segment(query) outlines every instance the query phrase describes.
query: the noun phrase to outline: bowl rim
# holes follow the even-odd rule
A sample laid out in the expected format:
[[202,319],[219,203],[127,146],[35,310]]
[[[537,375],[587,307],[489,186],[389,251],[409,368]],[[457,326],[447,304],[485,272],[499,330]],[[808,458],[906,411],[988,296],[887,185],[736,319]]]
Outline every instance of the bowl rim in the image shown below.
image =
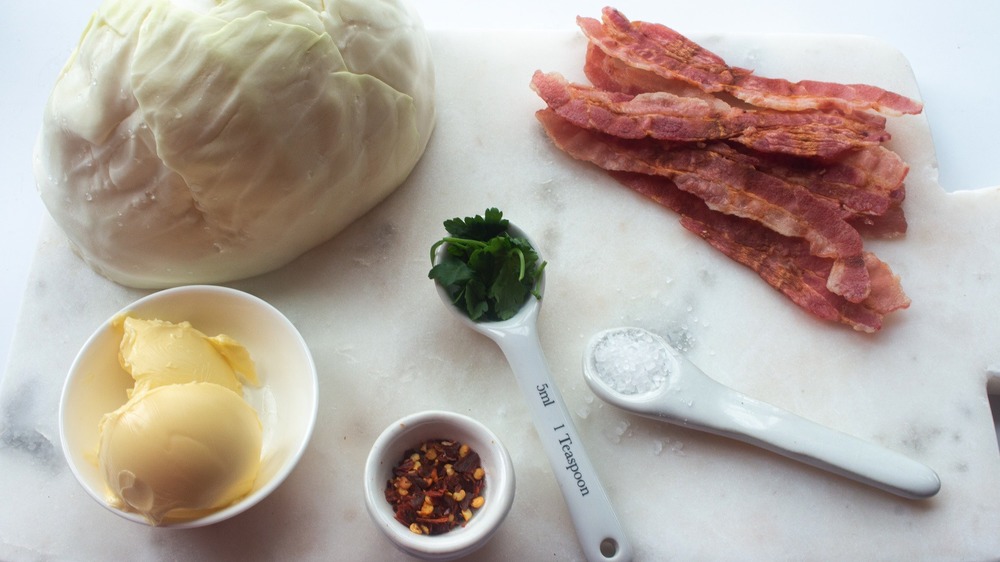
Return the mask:
[[[369,514],[379,529],[401,550],[411,555],[430,560],[448,560],[469,554],[487,543],[509,513],[515,493],[515,476],[510,455],[496,434],[480,422],[466,415],[444,410],[427,410],[404,416],[386,427],[373,444],[366,462],[364,474],[364,495]],[[467,525],[439,535],[417,535],[395,520],[391,507],[384,497],[384,486],[392,469],[399,461],[404,450],[415,446],[428,437],[409,437],[436,427],[444,428],[448,433],[437,437],[468,441],[471,436],[476,443],[470,445],[480,456],[483,467],[487,470],[487,505],[477,512]]]
[[81,465],[86,453],[71,453],[72,444],[67,432],[67,412],[74,384],[81,375],[82,363],[86,362],[94,346],[104,339],[116,318],[129,313],[139,313],[146,308],[174,300],[186,298],[193,294],[201,294],[245,302],[267,313],[297,343],[296,347],[308,369],[308,411],[298,413],[307,415],[304,430],[281,467],[264,486],[258,487],[232,505],[195,519],[163,522],[155,527],[178,529],[203,527],[229,519],[251,508],[269,495],[284,482],[300,461],[312,438],[317,421],[319,405],[319,392],[317,368],[309,346],[293,323],[276,307],[263,299],[245,291],[220,285],[195,284],[167,288],[150,293],[127,304],[98,325],[80,348],[69,367],[60,396],[58,415],[59,438],[63,454],[76,480],[87,493],[106,509],[127,520],[150,526],[149,522],[139,514],[121,510],[110,505],[102,490],[94,489],[85,477]]

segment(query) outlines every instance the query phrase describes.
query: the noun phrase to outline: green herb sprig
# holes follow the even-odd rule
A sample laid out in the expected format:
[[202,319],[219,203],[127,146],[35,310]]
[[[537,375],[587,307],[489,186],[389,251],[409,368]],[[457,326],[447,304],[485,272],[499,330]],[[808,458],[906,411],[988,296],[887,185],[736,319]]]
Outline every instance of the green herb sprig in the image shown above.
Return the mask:
[[[444,226],[449,235],[436,242],[431,248],[430,255],[433,266],[427,276],[445,289],[454,304],[465,311],[472,321],[503,321],[515,316],[530,294],[539,299],[541,295],[535,287],[547,262],[538,263],[540,257],[527,239],[511,235],[508,231],[509,222],[497,208],[488,208],[482,216],[456,218],[444,221]],[[438,249],[445,244],[446,256],[438,263],[434,263]]]

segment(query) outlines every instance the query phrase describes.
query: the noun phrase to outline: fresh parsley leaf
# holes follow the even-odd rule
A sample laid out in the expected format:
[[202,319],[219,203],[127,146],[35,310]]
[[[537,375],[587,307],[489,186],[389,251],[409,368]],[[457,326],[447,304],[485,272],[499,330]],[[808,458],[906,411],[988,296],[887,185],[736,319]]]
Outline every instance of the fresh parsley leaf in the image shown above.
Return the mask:
[[463,262],[455,260],[447,260],[433,266],[430,276],[440,281],[443,286],[455,285],[467,282],[474,278],[475,272]]
[[468,314],[472,320],[477,321],[489,312],[489,305],[486,296],[486,291],[485,287],[479,279],[473,278],[466,285],[464,291],[464,304]]
[[444,222],[445,230],[453,237],[482,241],[486,241],[499,235],[507,230],[510,221],[502,218],[502,212],[495,208],[485,210],[484,216],[477,215],[473,217],[466,217],[465,219],[455,218]]
[[[508,231],[509,223],[497,208],[489,208],[483,215],[445,220],[444,225],[449,235],[436,242],[431,248],[432,267],[428,275],[445,289],[454,304],[463,309],[473,321],[488,321],[507,320],[515,315],[529,296],[542,297],[536,288],[546,262],[539,263],[538,253],[526,239],[510,235]],[[444,258],[438,263],[434,263],[438,249],[444,245],[446,249]]]
[[523,278],[520,255],[515,253],[508,253],[495,278],[487,296],[495,303],[495,309],[500,320],[506,320],[513,316],[520,308],[528,296],[531,287],[526,287],[520,282]]

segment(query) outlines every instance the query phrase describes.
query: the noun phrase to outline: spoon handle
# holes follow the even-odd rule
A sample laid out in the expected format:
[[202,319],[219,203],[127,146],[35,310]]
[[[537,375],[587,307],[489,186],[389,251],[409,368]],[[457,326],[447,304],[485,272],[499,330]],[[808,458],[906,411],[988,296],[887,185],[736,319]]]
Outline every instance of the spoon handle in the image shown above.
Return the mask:
[[584,448],[582,440],[572,422],[561,395],[554,383],[546,363],[536,330],[506,332],[495,339],[506,357],[527,400],[534,424],[565,500],[579,540],[589,562],[632,560],[632,548],[620,524],[608,497]]
[[910,499],[923,499],[935,495],[940,489],[940,479],[932,469],[897,452],[811,421],[788,411],[738,392],[703,374],[698,367],[682,357],[683,367],[693,376],[687,377],[684,393],[690,393],[689,407],[671,408],[684,425],[730,437],[765,448],[782,455]]

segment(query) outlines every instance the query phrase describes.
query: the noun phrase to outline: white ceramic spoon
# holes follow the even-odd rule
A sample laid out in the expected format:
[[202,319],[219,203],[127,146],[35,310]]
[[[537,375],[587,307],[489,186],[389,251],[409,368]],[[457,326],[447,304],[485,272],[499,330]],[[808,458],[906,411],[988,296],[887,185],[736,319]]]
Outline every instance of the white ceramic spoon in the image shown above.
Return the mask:
[[[583,442],[572,421],[559,391],[553,381],[540,345],[536,324],[541,305],[539,300],[530,295],[516,315],[506,321],[474,322],[453,303],[441,284],[435,283],[445,306],[467,326],[493,340],[501,349],[508,361],[528,404],[534,425],[565,501],[583,551],[589,562],[632,560],[633,551],[594,468],[584,449]],[[527,239],[539,254],[538,246],[522,231],[511,224],[507,229],[511,235]],[[446,244],[438,249],[436,261],[446,256]],[[537,282],[539,295],[544,291],[544,276]]]
[[935,495],[940,489],[940,479],[932,469],[901,454],[813,422],[772,405],[742,394],[710,378],[660,336],[639,328],[618,328],[598,333],[591,338],[584,355],[584,377],[593,392],[603,400],[622,409],[644,416],[733,438],[770,450],[785,456],[910,499],[923,499]]

